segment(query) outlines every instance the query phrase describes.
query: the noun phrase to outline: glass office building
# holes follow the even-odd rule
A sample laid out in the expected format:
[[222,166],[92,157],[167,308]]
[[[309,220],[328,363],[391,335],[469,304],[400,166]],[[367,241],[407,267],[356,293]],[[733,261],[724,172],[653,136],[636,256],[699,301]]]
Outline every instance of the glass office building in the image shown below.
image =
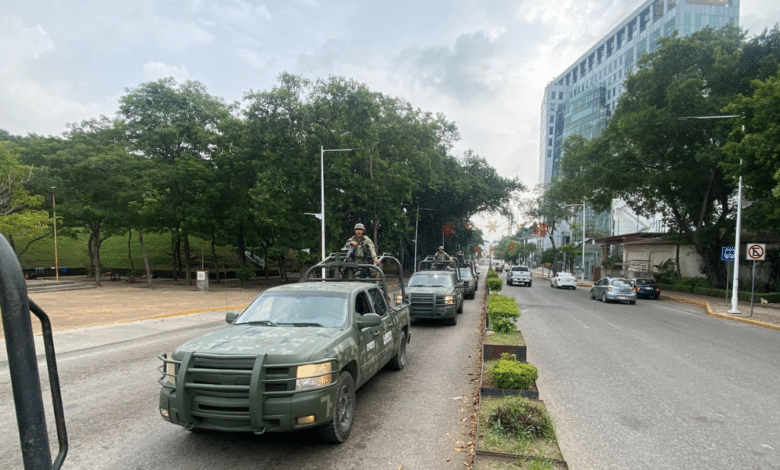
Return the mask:
[[676,30],[681,37],[708,27],[718,29],[728,24],[739,25],[739,0],[647,0],[643,4],[554,79],[546,87],[541,109],[540,146],[540,183],[547,186],[558,171],[562,144],[567,137],[578,134],[590,139],[602,133],[619,97],[624,90],[623,83],[629,73],[636,70],[636,62],[643,54],[657,50],[659,37],[671,36]]

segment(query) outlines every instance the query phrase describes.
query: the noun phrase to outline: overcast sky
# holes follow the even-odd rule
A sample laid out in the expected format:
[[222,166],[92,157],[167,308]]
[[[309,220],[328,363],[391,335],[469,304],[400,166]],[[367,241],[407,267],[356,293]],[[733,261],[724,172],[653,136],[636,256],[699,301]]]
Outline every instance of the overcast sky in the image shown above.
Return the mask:
[[[539,121],[544,86],[644,2],[640,0],[513,0],[347,0],[331,1],[309,0],[191,0],[0,0],[0,128],[15,134],[61,135],[67,124],[105,115],[114,118],[118,99],[129,88],[164,77],[198,80],[207,86],[209,93],[231,102],[240,100],[246,91],[271,89],[282,71],[314,79],[337,75],[363,82],[373,91],[402,98],[424,111],[441,112],[458,126],[463,139],[456,146],[455,156],[470,148],[483,157],[504,177],[518,177],[531,189],[538,181]],[[780,1],[741,0],[741,24],[753,36],[780,21]]]

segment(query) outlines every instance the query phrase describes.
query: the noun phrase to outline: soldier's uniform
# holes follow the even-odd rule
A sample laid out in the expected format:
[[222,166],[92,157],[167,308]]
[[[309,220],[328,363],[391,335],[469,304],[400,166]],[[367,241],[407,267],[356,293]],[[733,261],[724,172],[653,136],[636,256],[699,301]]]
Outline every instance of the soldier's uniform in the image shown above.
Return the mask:
[[439,261],[448,261],[452,259],[450,255],[449,255],[442,249],[440,249],[434,256],[434,260]]
[[377,262],[378,258],[374,244],[365,234],[359,241],[356,235],[348,239],[345,248],[349,248],[352,242],[359,242],[355,248],[355,257],[356,261],[365,262]]

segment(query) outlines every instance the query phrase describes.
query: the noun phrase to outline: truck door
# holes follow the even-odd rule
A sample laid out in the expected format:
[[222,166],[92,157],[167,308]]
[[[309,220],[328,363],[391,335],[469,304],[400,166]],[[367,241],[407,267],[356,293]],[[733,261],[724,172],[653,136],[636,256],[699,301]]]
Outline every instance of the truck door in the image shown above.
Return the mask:
[[[359,346],[360,350],[360,362],[359,367],[361,374],[361,383],[375,374],[381,366],[380,360],[382,345],[382,335],[383,325],[373,327],[368,327],[360,330],[359,334],[360,342]],[[355,311],[357,315],[362,315],[368,313],[376,313],[368,296],[364,290],[357,294],[355,301]]]
[[380,362],[383,365],[388,362],[393,355],[395,349],[394,345],[397,340],[398,329],[396,324],[397,320],[390,312],[386,297],[378,287],[372,287],[369,291],[370,296],[373,303],[375,312],[382,318],[381,339],[378,343],[381,343]]

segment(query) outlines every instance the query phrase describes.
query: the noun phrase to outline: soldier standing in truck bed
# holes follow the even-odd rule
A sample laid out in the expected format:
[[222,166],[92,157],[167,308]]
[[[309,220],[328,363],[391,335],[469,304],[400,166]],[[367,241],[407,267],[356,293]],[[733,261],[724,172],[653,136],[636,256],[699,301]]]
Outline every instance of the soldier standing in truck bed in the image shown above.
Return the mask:
[[348,239],[345,247],[354,246],[355,248],[355,259],[361,262],[372,260],[374,264],[379,265],[379,259],[377,256],[375,246],[368,236],[365,235],[365,226],[361,223],[357,223],[354,227],[355,235]]

